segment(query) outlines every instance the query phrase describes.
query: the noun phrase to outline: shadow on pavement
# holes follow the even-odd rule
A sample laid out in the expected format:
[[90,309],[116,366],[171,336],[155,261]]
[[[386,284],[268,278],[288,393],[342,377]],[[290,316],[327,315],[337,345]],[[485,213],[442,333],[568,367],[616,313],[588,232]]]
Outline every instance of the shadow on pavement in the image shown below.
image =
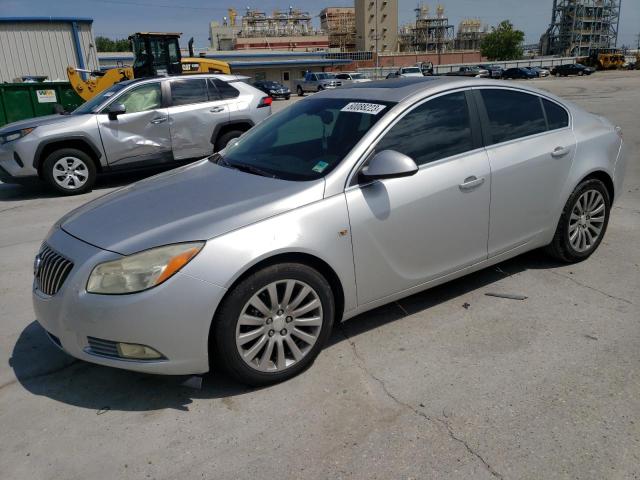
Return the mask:
[[[24,185],[0,183],[0,201],[12,201],[29,200],[51,198],[56,198],[62,196],[50,188],[43,182],[34,181]],[[93,191],[98,190],[115,188],[125,186],[164,171],[181,166],[181,164],[171,164],[170,166],[158,167],[135,171],[125,172],[114,172],[102,174],[98,176]]]
[[[149,411],[167,408],[186,410],[195,398],[213,399],[242,395],[256,390],[240,385],[217,372],[205,376],[201,391],[181,385],[188,377],[164,376],[138,373],[101,366],[77,360],[62,352],[52,344],[39,324],[34,321],[23,330],[15,346],[9,363],[21,385],[29,392],[71,405],[94,410],[98,413],[109,410],[126,411]],[[559,266],[538,250],[524,255],[478,272],[401,300],[401,308],[394,302],[358,316],[335,329],[328,343],[332,345],[350,339],[386,324],[416,313],[489,285],[511,275],[530,269],[542,269]]]

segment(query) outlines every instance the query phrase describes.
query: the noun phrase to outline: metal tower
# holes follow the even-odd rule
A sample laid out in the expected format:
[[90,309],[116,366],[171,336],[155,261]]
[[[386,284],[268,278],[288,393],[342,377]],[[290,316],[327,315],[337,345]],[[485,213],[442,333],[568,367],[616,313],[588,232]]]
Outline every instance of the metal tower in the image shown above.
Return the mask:
[[554,0],[553,4],[551,24],[541,40],[543,54],[575,56],[588,56],[594,51],[600,51],[616,48],[620,16],[621,0]]

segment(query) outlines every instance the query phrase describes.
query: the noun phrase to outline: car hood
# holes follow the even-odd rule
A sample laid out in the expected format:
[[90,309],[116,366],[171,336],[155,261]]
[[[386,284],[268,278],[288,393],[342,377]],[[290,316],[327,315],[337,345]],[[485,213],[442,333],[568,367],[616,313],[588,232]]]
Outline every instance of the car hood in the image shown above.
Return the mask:
[[23,129],[26,128],[31,128],[56,123],[63,123],[72,120],[74,117],[70,115],[53,114],[53,115],[42,116],[24,120],[17,121],[6,125],[0,128],[0,134]]
[[68,233],[97,247],[126,255],[157,246],[187,241],[206,240],[250,224],[322,199],[324,192],[324,179],[308,182],[295,182],[263,177],[220,166],[205,159],[201,161],[152,177],[106,195],[79,208],[60,220],[61,228]]

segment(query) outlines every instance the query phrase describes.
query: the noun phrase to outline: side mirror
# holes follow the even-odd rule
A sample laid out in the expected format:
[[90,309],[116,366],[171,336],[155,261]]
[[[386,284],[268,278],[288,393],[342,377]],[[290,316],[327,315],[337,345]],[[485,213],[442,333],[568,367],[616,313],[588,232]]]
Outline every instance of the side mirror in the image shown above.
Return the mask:
[[126,108],[123,104],[119,103],[114,103],[108,108],[108,112],[109,120],[117,120],[118,115],[120,115],[126,113]]
[[369,163],[360,173],[363,179],[368,180],[382,179],[404,177],[413,175],[418,171],[418,167],[413,159],[401,153],[394,150],[385,150],[376,153]]

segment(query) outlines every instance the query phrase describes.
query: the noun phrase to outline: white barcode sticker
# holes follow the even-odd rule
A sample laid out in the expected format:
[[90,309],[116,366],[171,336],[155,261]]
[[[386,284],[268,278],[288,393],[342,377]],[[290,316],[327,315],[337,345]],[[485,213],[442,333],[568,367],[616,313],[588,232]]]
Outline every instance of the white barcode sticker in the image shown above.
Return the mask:
[[387,107],[379,104],[369,103],[355,102],[351,102],[341,109],[341,111],[346,112],[365,113],[369,114],[376,115]]

